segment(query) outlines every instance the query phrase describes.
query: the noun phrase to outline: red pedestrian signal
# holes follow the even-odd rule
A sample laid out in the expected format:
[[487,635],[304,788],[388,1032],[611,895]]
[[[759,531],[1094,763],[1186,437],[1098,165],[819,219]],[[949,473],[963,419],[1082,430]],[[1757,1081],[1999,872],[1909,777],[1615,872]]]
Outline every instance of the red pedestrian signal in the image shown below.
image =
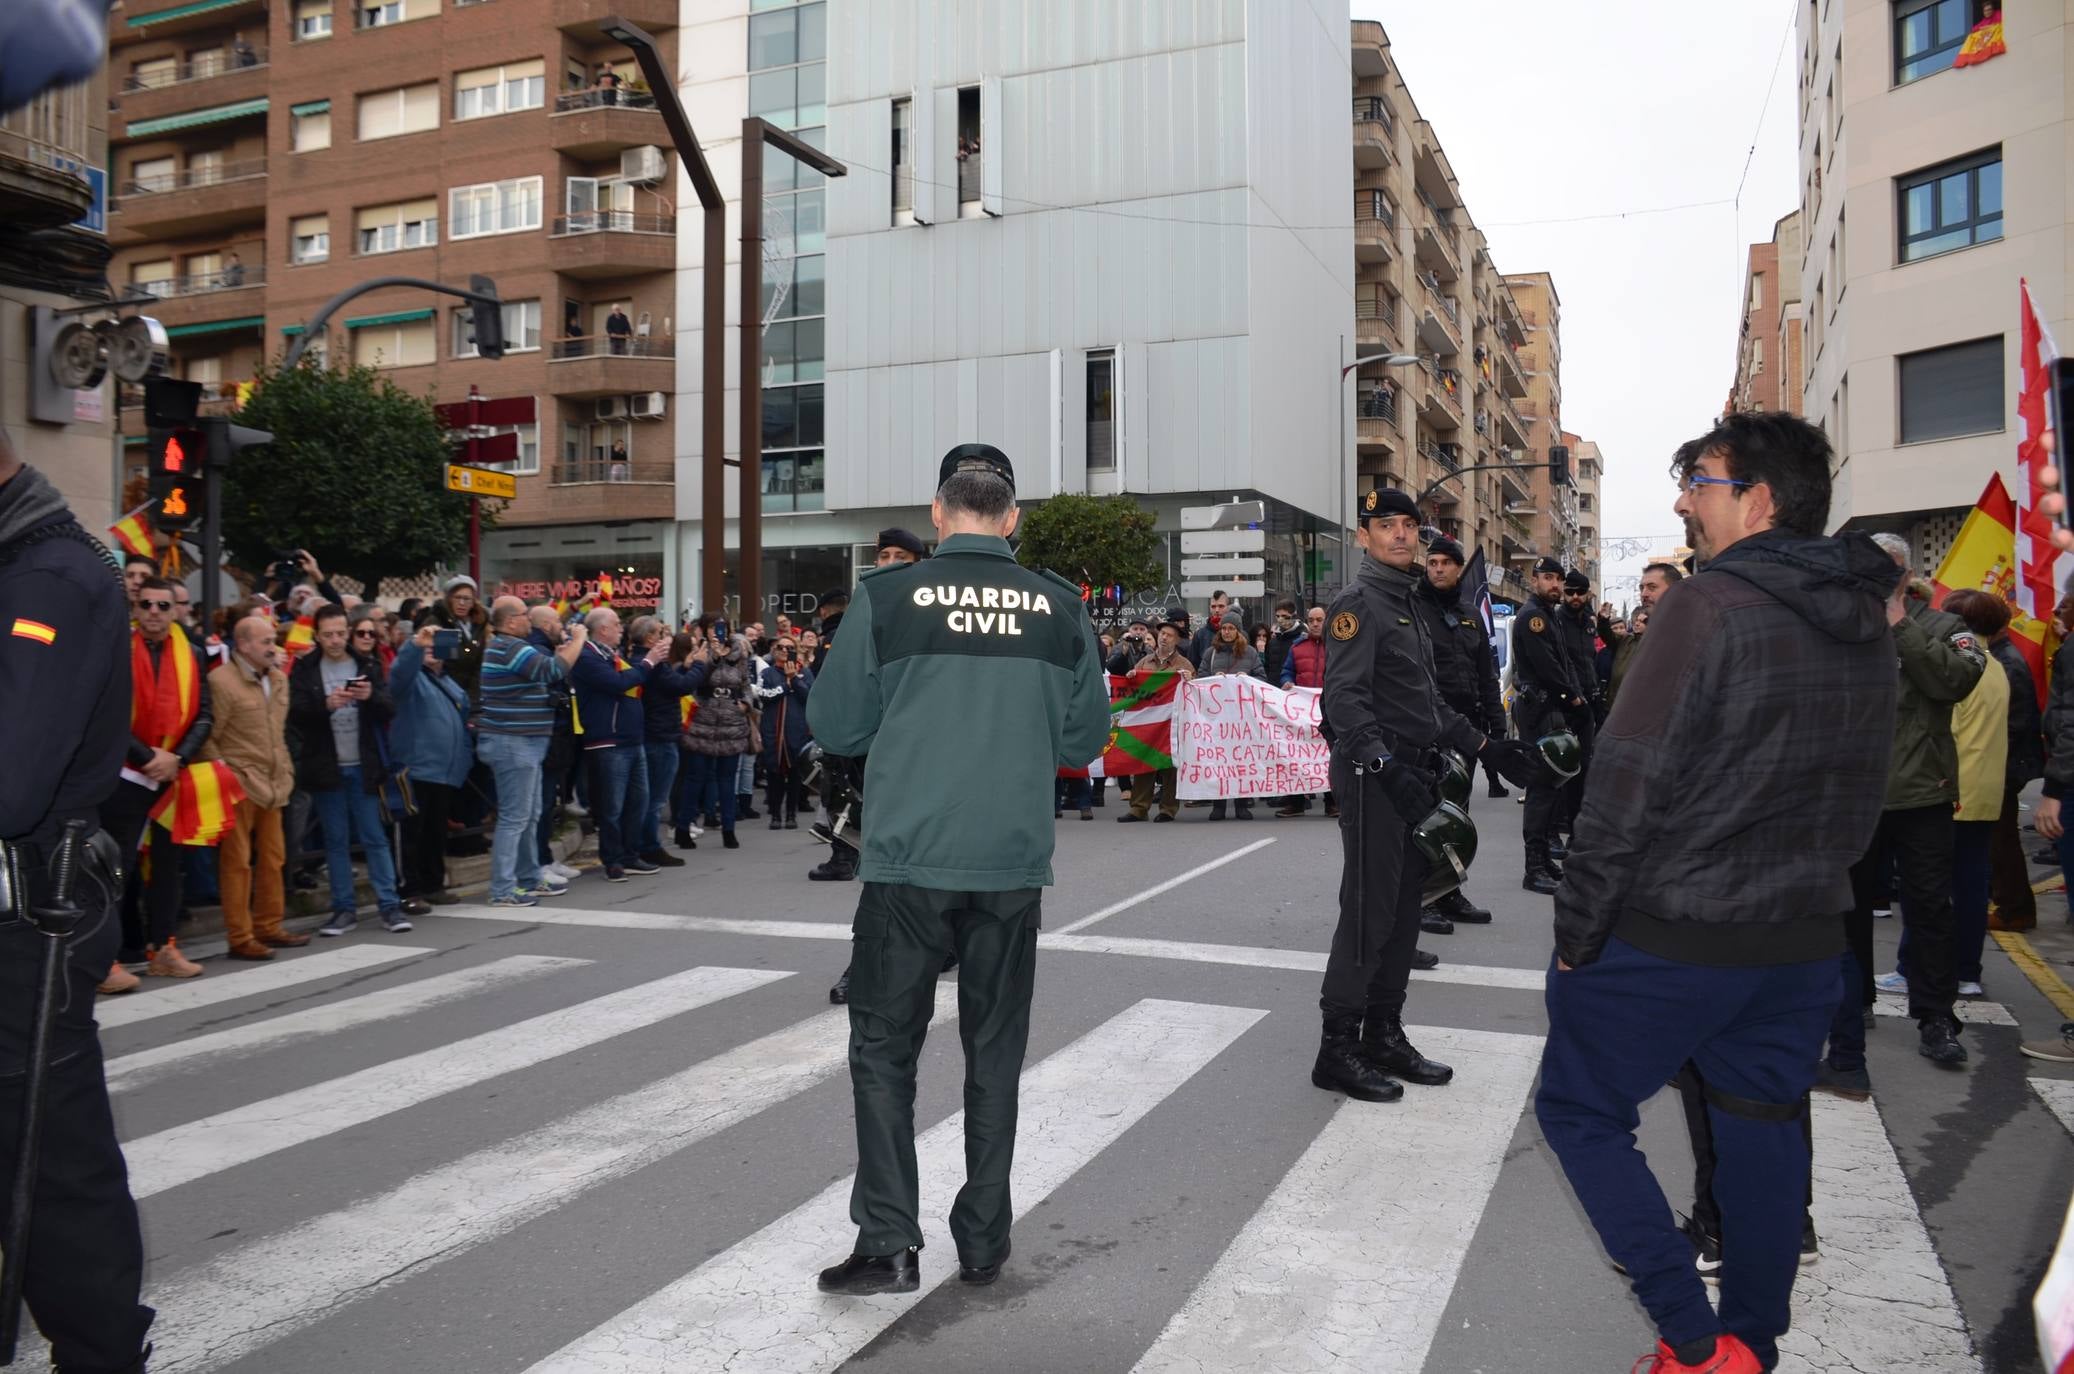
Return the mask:
[[151,519],[158,529],[169,532],[185,530],[200,519],[203,493],[207,472],[208,438],[200,428],[152,428],[148,435],[148,489],[157,504]]
[[162,453],[162,467],[165,472],[177,474],[183,471],[186,456],[185,449],[177,434],[169,437]]

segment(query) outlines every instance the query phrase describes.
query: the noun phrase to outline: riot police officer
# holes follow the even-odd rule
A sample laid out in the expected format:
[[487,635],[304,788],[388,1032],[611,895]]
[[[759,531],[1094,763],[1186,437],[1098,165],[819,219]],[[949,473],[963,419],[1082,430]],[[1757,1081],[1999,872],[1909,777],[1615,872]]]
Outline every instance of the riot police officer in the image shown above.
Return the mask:
[[[0,1174],[12,1179],[18,1167],[38,974],[50,938],[37,925],[59,901],[51,866],[68,833],[95,838],[75,853],[73,899],[80,916],[65,941],[58,1005],[43,1102],[35,1201],[23,1228],[11,1214],[0,1218],[10,1240],[26,1229],[23,1296],[60,1372],[142,1374],[153,1311],[139,1302],[143,1254],[138,1217],[111,1117],[94,1017],[95,989],[111,965],[119,943],[120,858],[95,827],[98,806],[116,786],[128,739],[131,683],[127,602],[119,571],[100,544],[81,529],[55,488],[38,472],[21,464],[0,431],[0,702],[0,758],[8,759],[8,782],[0,791]],[[10,1212],[8,1195],[0,1194],[0,1213]]]
[[[1577,682],[1564,628],[1557,617],[1565,571],[1554,558],[1542,557],[1531,573],[1532,596],[1513,618],[1511,659],[1515,688],[1514,716],[1522,740],[1529,741],[1567,728],[1572,718],[1584,716],[1588,708],[1582,685]],[[1528,786],[1522,822],[1525,857],[1524,889],[1546,895],[1554,894],[1562,877],[1551,861],[1549,843],[1565,800],[1564,785],[1549,775]]]
[[1586,702],[1584,708],[1565,717],[1579,744],[1579,772],[1563,784],[1563,798],[1555,820],[1556,833],[1551,836],[1551,858],[1560,860],[1568,856],[1565,840],[1581,807],[1596,728],[1603,711],[1596,662],[1597,618],[1591,603],[1591,585],[1583,571],[1573,568],[1564,575],[1562,602],[1555,618],[1562,629],[1572,682]]
[[[1507,729],[1492,645],[1476,608],[1468,604],[1462,579],[1466,560],[1461,545],[1445,537],[1436,537],[1427,548],[1424,575],[1413,592],[1412,604],[1426,627],[1432,645],[1436,685],[1443,703],[1487,734],[1503,736]],[[1458,887],[1428,907],[1422,917],[1422,930],[1436,934],[1452,933],[1455,923],[1480,924],[1491,922],[1491,911],[1477,907]]]
[[1414,500],[1401,490],[1377,489],[1363,495],[1356,538],[1366,554],[1355,579],[1328,608],[1321,732],[1331,745],[1330,776],[1342,808],[1339,820],[1344,859],[1339,915],[1321,991],[1322,1038],[1312,1075],[1313,1085],[1365,1101],[1390,1102],[1403,1096],[1398,1077],[1427,1086],[1447,1083],[1453,1069],[1422,1057],[1406,1038],[1401,1016],[1416,943],[1427,860],[1411,842],[1411,832],[1440,802],[1438,749],[1451,748],[1484,760],[1518,783],[1531,783],[1541,771],[1527,744],[1486,735],[1439,699],[1429,636],[1410,599],[1419,579],[1420,516]]

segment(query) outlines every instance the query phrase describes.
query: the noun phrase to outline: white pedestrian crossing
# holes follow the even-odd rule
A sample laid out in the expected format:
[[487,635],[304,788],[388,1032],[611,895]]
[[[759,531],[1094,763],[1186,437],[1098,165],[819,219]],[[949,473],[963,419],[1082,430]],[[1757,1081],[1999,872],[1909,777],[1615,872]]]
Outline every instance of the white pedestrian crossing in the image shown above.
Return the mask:
[[334,1035],[362,1025],[374,1024],[498,990],[560,970],[586,966],[590,960],[518,955],[329,1003],[258,1022],[157,1045],[110,1060],[105,1066],[110,1093],[120,1094],[173,1072],[195,1071],[237,1057],[284,1048],[299,1042]]
[[124,1145],[133,1195],[141,1200],[162,1191],[380,1117],[506,1073],[510,1073],[647,1026],[786,977],[784,971],[701,966],[346,1076],[163,1130]]
[[96,1019],[103,1030],[126,1026],[208,1006],[300,987],[320,980],[365,971],[436,953],[427,947],[369,943],[352,945],[290,957],[284,955],[268,963],[234,971],[212,967],[210,975],[168,985],[147,979],[145,988],[118,998],[105,998],[96,1003]]
[[2074,1133],[2074,1079],[2052,1078],[2034,1076],[2027,1080],[2032,1090],[2070,1133]]
[[[842,1180],[757,1234],[638,1303],[534,1366],[531,1374],[668,1374],[725,1369],[731,1374],[805,1374],[834,1369],[889,1327],[954,1271],[956,1252],[942,1217],[964,1177],[963,1113],[959,1111],[917,1138],[926,1253],[919,1292],[857,1299],[819,1294],[811,1281],[815,1270],[840,1258],[856,1235],[847,1213],[852,1181]],[[1118,1015],[1024,1073],[1012,1192],[1019,1218],[1184,1084],[1267,1013],[1258,1010],[1147,999]]]

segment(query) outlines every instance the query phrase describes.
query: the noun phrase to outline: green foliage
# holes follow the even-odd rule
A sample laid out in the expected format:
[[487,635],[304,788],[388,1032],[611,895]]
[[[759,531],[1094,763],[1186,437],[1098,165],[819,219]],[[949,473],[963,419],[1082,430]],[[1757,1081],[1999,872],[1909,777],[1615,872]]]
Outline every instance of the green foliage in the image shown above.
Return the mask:
[[1120,583],[1128,596],[1164,586],[1167,578],[1153,513],[1140,508],[1129,496],[1099,497],[1082,494],[1065,494],[1024,509],[1018,531],[1018,560],[1025,566],[1048,569],[1072,581],[1103,587]]
[[275,442],[243,450],[231,463],[223,497],[223,534],[227,553],[239,566],[257,572],[285,549],[306,548],[327,571],[348,572],[372,589],[382,577],[414,575],[455,559],[467,546],[468,498],[443,486],[452,447],[429,401],[405,391],[370,368],[326,369],[305,360],[299,367],[264,374],[236,422],[273,432]]

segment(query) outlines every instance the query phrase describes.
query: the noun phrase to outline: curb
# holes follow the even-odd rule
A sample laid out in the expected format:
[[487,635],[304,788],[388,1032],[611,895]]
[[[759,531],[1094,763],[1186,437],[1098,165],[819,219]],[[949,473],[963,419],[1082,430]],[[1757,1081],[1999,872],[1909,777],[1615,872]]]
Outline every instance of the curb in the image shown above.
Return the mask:
[[2074,991],[2036,950],[2022,932],[1994,930],[1990,935],[2039,991],[2052,1003],[2062,1016],[2074,1021]]

